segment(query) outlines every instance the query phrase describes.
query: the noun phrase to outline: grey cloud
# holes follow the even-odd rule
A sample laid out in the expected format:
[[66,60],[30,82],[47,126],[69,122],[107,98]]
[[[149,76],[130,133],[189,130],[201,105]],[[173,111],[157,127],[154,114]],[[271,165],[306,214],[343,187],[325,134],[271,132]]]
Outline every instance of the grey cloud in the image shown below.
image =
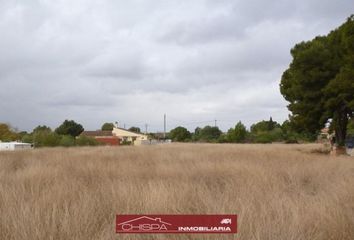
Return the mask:
[[110,49],[105,53],[95,58],[85,66],[85,69],[83,70],[83,74],[89,76],[105,78],[126,78],[132,80],[137,80],[144,76],[143,75],[145,71],[144,64],[141,53],[135,49],[131,49],[131,45],[126,45],[125,48],[115,49]]
[[181,45],[192,44],[201,44],[215,41],[219,41],[244,37],[245,27],[246,23],[242,22],[238,17],[231,14],[231,13],[226,14],[222,12],[220,15],[211,17],[205,16],[204,15],[201,19],[197,19],[191,22],[187,21],[182,22],[178,23],[157,39],[162,43],[165,42],[174,42]]

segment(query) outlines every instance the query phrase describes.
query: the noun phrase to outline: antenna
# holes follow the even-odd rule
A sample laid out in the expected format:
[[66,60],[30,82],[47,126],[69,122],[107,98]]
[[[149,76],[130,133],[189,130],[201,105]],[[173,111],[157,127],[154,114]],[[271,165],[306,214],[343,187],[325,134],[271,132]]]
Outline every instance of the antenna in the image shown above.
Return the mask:
[[166,138],[166,114],[164,114],[164,133],[163,136],[165,140]]

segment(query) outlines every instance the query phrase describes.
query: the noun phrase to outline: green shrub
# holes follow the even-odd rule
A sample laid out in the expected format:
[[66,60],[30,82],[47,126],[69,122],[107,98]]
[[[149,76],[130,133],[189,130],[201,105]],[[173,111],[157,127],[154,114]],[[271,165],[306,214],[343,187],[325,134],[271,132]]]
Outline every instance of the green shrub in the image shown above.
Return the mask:
[[99,145],[99,143],[95,138],[83,136],[81,136],[76,139],[76,145],[79,146],[95,146]]
[[38,131],[33,134],[33,142],[36,147],[51,147],[58,146],[60,142],[61,138],[61,136],[54,132],[42,131]]
[[63,135],[60,140],[59,145],[62,146],[66,147],[75,146],[75,138],[69,135]]
[[120,144],[121,145],[132,145],[133,144],[132,141],[123,140]]
[[270,132],[262,132],[255,135],[254,140],[255,143],[272,143],[273,139],[271,135],[271,134],[268,133]]
[[191,137],[191,133],[185,128],[180,126],[171,130],[169,134],[169,138],[170,138],[174,141],[179,142],[183,142],[189,140]]
[[21,140],[22,142],[27,143],[33,143],[33,136],[31,134],[27,134],[23,136]]

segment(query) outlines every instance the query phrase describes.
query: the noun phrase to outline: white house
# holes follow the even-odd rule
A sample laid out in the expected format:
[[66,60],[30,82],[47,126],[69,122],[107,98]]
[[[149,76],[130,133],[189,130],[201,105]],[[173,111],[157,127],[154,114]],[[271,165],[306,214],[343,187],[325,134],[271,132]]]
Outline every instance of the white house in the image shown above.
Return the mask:
[[0,151],[10,151],[21,150],[32,149],[33,147],[33,145],[32,144],[17,142],[0,142]]
[[144,134],[133,132],[122,128],[116,127],[114,127],[112,131],[112,134],[117,137],[123,141],[127,141],[131,142],[135,145],[141,145],[148,141],[148,136]]

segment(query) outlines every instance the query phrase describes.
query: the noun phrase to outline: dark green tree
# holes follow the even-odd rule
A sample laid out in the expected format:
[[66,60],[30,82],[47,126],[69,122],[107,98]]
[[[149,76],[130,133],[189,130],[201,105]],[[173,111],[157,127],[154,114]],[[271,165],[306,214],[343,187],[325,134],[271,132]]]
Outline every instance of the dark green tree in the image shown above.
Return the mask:
[[185,128],[180,126],[171,130],[169,134],[169,138],[173,140],[173,141],[182,142],[189,140],[191,137],[191,133]]
[[25,143],[33,143],[33,135],[31,134],[27,134],[23,136],[22,135],[21,141]]
[[262,132],[271,131],[276,128],[278,128],[281,126],[277,122],[272,120],[272,118],[271,116],[269,121],[266,121],[264,120],[256,123],[251,126],[251,132],[254,133]]
[[32,134],[32,143],[34,143],[35,147],[53,147],[58,146],[61,140],[61,136],[58,134],[54,132],[50,132],[43,130],[45,131],[38,131]]
[[80,133],[84,131],[84,129],[81,124],[79,124],[72,120],[66,120],[57,128],[56,128],[55,132],[60,135],[70,135],[74,137],[78,136]]
[[114,127],[114,124],[112,123],[105,123],[101,126],[101,130],[104,131],[112,131]]
[[195,131],[193,138],[195,141],[208,142],[214,142],[218,141],[219,137],[221,136],[222,132],[218,127],[206,126],[203,128],[196,128]]
[[141,133],[141,129],[138,127],[133,127],[135,126],[131,127],[127,130],[137,133]]
[[264,143],[279,142],[284,140],[283,132],[280,124],[275,121],[272,120],[271,116],[268,122],[264,120],[256,123],[251,126],[251,131],[250,136],[252,141],[258,143]]
[[326,123],[330,122],[335,132],[338,145],[344,145],[345,139],[347,132],[347,125],[350,118],[352,118],[354,110],[354,86],[353,82],[354,76],[354,16],[350,16],[344,24],[330,33],[326,36],[318,37],[310,41],[297,44],[291,51],[293,59],[289,67],[283,74],[280,86],[281,93],[289,103],[288,108],[292,113],[290,120],[298,131],[306,131],[312,134],[318,133],[320,129],[324,127]]
[[50,132],[52,131],[51,128],[45,125],[41,126],[43,125],[38,125],[37,127],[33,129],[32,133],[34,133],[42,131]]
[[32,133],[23,135],[21,140],[24,142],[29,143],[33,143],[37,147],[52,146],[52,147],[57,145],[58,144],[60,140],[60,136],[57,134],[52,132],[51,128],[45,125],[38,125],[37,127],[32,130]]
[[74,146],[75,144],[75,138],[73,136],[69,135],[63,135],[60,140],[59,143],[60,146],[69,147]]
[[236,124],[235,128],[232,128],[228,130],[226,139],[227,139],[228,142],[233,142],[240,143],[245,142],[247,135],[247,131],[245,125],[240,121]]
[[352,120],[348,123],[347,130],[348,135],[351,135],[353,138],[354,134],[354,119],[350,119]]

